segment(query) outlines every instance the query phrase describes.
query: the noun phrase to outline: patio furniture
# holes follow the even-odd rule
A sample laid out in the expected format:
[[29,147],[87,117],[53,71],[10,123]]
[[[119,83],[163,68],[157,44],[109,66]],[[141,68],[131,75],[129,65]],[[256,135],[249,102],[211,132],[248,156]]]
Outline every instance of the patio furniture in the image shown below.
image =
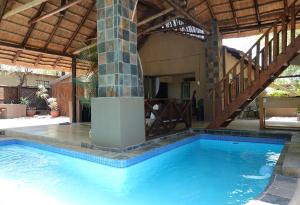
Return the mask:
[[258,110],[254,108],[251,106],[249,106],[244,112],[244,116],[242,117],[245,117],[247,119],[252,116],[253,118],[257,119],[259,118],[259,114]]

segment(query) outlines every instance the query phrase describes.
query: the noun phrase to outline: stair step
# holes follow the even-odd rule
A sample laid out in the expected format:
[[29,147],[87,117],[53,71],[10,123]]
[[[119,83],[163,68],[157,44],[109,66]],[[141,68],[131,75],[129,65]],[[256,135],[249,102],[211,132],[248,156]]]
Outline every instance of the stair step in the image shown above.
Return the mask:
[[[243,69],[237,73],[237,67],[233,66],[230,71],[234,80],[231,84],[231,86],[225,86],[221,83],[217,84],[216,91],[221,91],[224,96],[228,96],[223,98],[226,107],[224,111],[216,114],[216,120],[207,127],[213,129],[222,126],[226,126],[232,122],[239,113],[249,104],[268,86],[288,67],[295,56],[300,55],[300,36],[299,38],[295,38],[291,45],[286,47],[281,57],[279,54],[277,59],[270,58],[264,59],[265,58],[259,59],[255,58],[253,66],[255,66],[254,79],[252,79],[252,70],[246,81],[247,84],[250,79],[249,85],[245,86],[245,76],[241,76]],[[285,29],[281,29],[281,35],[296,31],[296,22],[289,19],[297,18],[295,12],[282,13],[283,14],[289,17],[287,20],[292,26]],[[264,39],[269,41],[264,43],[271,43],[272,39],[269,38],[269,31],[263,34],[262,38],[253,45],[253,50],[248,51],[245,56],[252,56],[253,52],[256,53],[262,51],[260,47],[263,38]],[[276,51],[274,46],[270,46],[269,49],[263,51],[264,54],[269,57]],[[272,25],[269,29],[276,29],[278,35],[280,34],[277,29],[280,19],[278,19],[276,24]],[[244,65],[248,57],[239,59],[238,64]],[[295,9],[295,4],[291,4],[290,8]],[[228,79],[224,78],[227,83]],[[268,60],[272,60],[269,63]]]

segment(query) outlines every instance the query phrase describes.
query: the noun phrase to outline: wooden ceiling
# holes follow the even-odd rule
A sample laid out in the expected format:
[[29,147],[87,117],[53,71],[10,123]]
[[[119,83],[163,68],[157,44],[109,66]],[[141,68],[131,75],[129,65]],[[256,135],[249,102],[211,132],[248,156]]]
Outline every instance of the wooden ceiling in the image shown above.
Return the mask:
[[[69,71],[71,66],[71,58],[81,50],[85,48],[89,45],[95,45],[96,33],[96,20],[97,14],[94,0],[0,0],[0,63]],[[221,33],[225,37],[239,36],[253,34],[260,32],[277,18],[293,0],[139,0],[137,11],[139,44],[141,45],[152,32],[156,32],[163,31],[162,26],[169,21],[178,17],[185,19],[188,24],[198,27],[209,33],[211,20],[215,19],[219,26]],[[89,69],[89,64],[81,61],[78,65],[78,69]]]

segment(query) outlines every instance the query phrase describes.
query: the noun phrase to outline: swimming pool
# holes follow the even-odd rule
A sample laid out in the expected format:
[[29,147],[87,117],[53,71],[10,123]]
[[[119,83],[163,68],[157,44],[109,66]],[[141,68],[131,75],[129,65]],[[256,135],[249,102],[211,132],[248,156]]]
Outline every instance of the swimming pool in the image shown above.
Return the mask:
[[203,205],[243,204],[259,195],[269,183],[271,173],[281,152],[282,144],[257,143],[215,140],[200,137],[200,139],[126,168],[115,168],[68,156],[39,149],[21,144],[12,143],[2,144],[0,148],[0,205],[26,204],[35,205],[39,204],[50,205],[89,205],[96,204],[107,205],[118,204],[122,205],[149,204],[174,204]]

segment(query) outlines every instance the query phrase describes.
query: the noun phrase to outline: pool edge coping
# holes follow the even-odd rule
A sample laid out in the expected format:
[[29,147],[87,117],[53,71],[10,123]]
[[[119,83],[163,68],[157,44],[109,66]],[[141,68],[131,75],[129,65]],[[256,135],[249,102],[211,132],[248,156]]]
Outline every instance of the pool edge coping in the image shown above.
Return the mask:
[[[173,142],[163,145],[159,147],[154,147],[150,149],[138,154],[135,156],[128,157],[123,159],[111,158],[105,156],[97,155],[92,153],[84,152],[84,150],[76,150],[66,146],[57,144],[51,144],[51,142],[47,142],[30,139],[22,139],[12,137],[9,139],[0,139],[0,145],[7,141],[12,143],[10,144],[20,144],[56,153],[65,155],[67,156],[81,159],[100,164],[117,168],[126,168],[134,165],[149,159],[167,152],[177,148],[191,143],[201,139],[224,141],[244,142],[255,143],[280,144],[284,145],[288,139],[284,138],[278,138],[270,139],[265,137],[251,136],[241,136],[229,135],[225,133],[222,135],[217,135],[209,133],[196,133],[192,136],[185,136],[184,138],[180,138]],[[161,138],[166,138],[165,136]]]
[[[270,143],[270,140],[275,141],[273,140],[280,139],[285,141],[283,142],[274,144],[281,144],[284,146],[282,150],[283,151],[288,142],[290,142],[292,137],[295,134],[291,132],[278,132],[274,133],[272,132],[250,131],[221,130],[194,129],[196,135],[192,136],[187,136],[178,140],[162,146],[157,148],[154,148],[148,151],[146,151],[136,156],[134,156],[128,159],[113,159],[88,153],[82,152],[84,151],[75,150],[69,147],[62,147],[56,144],[54,145],[46,142],[42,142],[37,140],[19,139],[11,137],[8,139],[0,139],[0,146],[3,141],[9,141],[18,142],[26,146],[29,142],[30,145],[37,145],[39,149],[45,150],[44,148],[51,148],[51,150],[46,150],[52,152],[54,148],[59,151],[54,151],[54,153],[62,154],[67,156],[81,159],[104,165],[113,167],[118,168],[125,168],[141,162],[184,145],[189,144],[200,139],[205,139],[205,137],[199,135],[208,134],[214,136],[215,139],[210,138],[210,140],[236,141],[258,143]],[[281,175],[276,168],[277,163],[273,170],[272,175],[270,179],[268,184],[262,192],[258,194],[255,198],[250,201],[257,200],[262,201],[264,197],[268,194],[268,190],[274,185],[275,181],[277,175]],[[102,161],[89,160],[90,157],[101,159]],[[163,136],[158,139],[164,140],[171,136]],[[71,156],[62,151],[66,151],[70,153],[75,153],[75,155]],[[120,163],[116,166],[116,164],[111,164],[108,162],[116,162]],[[256,139],[260,141],[249,141],[249,139]],[[87,158],[81,157],[83,156],[90,156]],[[102,163],[107,159],[106,163]],[[288,176],[287,177],[293,178],[295,177]],[[273,139],[269,139],[270,136]],[[268,140],[269,142],[263,141]],[[282,151],[280,154],[282,155]]]

